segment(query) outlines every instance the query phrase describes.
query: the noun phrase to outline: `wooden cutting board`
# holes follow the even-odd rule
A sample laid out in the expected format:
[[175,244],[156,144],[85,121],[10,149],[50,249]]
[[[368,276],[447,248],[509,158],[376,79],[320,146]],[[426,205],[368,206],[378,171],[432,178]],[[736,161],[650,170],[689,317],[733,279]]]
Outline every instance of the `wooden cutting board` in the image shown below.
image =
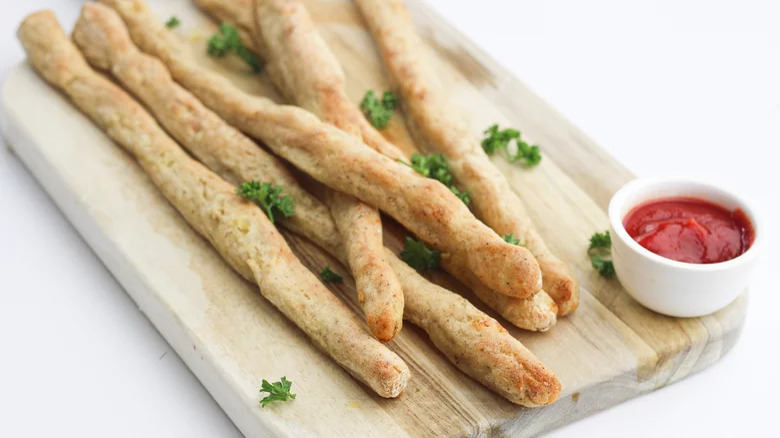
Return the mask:
[[[689,319],[666,318],[640,307],[614,280],[601,279],[590,266],[585,252],[590,234],[607,228],[605,209],[612,193],[633,176],[491,59],[419,2],[408,0],[409,6],[454,103],[468,116],[471,129],[479,133],[492,123],[516,127],[543,149],[542,165],[530,170],[516,168],[499,158],[496,162],[527,205],[542,234],[556,254],[572,266],[582,285],[581,308],[545,334],[522,332],[496,317],[559,375],[564,393],[556,404],[542,409],[523,409],[504,400],[460,372],[437,351],[424,332],[407,323],[399,337],[388,345],[406,360],[413,375],[407,390],[397,400],[382,400],[315,349],[305,336],[257,293],[256,287],[241,280],[166,202],[135,162],[23,63],[8,75],[2,94],[5,135],[14,150],[144,312],[246,436],[531,436],[672,383],[714,363],[735,344],[743,322],[747,300],[745,294],[724,310],[708,317]],[[367,89],[385,90],[387,86],[375,48],[352,3],[342,0],[307,2],[324,36],[345,67],[351,97],[357,103]],[[193,44],[207,66],[227,75],[247,91],[279,98],[265,77],[249,74],[239,60],[213,60],[205,56],[205,41],[216,27],[184,0],[151,2],[162,20],[176,14],[183,23],[176,31]],[[298,398],[292,402],[260,408],[258,390],[262,378],[276,380],[283,375],[293,382]],[[313,270],[318,271],[327,263],[347,271],[304,240],[288,234],[292,247]],[[399,117],[386,132],[399,145],[410,150],[415,146]],[[330,287],[357,312],[353,283]],[[469,292],[441,273],[435,279],[464,294],[481,307]],[[391,246],[398,248],[399,231],[386,233]]]

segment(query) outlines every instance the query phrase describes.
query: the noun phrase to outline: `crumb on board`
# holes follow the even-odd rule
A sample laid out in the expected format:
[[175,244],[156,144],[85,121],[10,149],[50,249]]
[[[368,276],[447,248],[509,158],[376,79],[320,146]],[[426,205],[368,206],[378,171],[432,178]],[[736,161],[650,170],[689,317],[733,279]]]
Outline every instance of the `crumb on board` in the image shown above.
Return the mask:
[[573,402],[575,403],[579,401],[578,400],[580,396],[580,392],[574,392],[571,397]]

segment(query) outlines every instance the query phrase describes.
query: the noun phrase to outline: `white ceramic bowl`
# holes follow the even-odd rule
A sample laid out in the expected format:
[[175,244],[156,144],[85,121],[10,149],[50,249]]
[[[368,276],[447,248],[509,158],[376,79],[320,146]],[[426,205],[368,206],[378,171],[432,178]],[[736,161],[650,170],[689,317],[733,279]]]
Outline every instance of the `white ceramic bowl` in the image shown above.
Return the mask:
[[[744,201],[727,191],[709,184],[678,178],[635,179],[618,190],[611,200],[608,209],[611,230],[613,263],[619,280],[631,296],[646,307],[663,314],[679,317],[693,317],[709,314],[725,307],[740,295],[747,287],[765,236],[765,231],[754,209]],[[623,226],[623,218],[635,206],[653,199],[678,196],[697,198],[712,202],[730,210],[740,208],[747,216],[754,228],[755,238],[752,245],[746,252],[731,260],[712,264],[697,264],[681,262],[665,258],[648,250],[633,240]]]

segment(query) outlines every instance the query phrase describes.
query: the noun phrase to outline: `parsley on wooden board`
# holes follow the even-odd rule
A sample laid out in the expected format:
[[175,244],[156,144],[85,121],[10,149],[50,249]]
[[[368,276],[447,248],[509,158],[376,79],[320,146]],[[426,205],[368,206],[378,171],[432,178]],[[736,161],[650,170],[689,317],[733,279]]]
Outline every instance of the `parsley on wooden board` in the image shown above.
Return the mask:
[[279,382],[269,383],[267,380],[263,379],[261,388],[259,392],[261,393],[266,392],[270,394],[259,402],[264,408],[266,404],[276,401],[285,401],[296,398],[296,394],[290,393],[292,382],[289,381],[283,376]]
[[423,241],[417,241],[407,235],[405,238],[405,246],[400,255],[401,259],[410,266],[419,271],[436,268],[440,267],[440,253],[437,251],[429,249]]
[[292,198],[288,195],[282,195],[282,187],[268,183],[263,183],[256,181],[249,181],[243,183],[236,189],[236,193],[250,201],[255,203],[265,211],[270,221],[274,223],[277,217],[281,216],[286,217],[290,217],[294,215],[294,203]]
[[223,23],[218,30],[207,42],[207,53],[212,56],[218,57],[222,57],[230,53],[234,53],[250,66],[255,73],[260,72],[260,61],[252,52],[245,48],[241,40],[237,29],[229,24]]
[[595,233],[591,236],[588,251],[593,268],[597,269],[600,274],[606,278],[610,278],[616,275],[613,263],[611,259],[610,251],[611,247],[611,237],[608,230],[602,233]]
[[[481,143],[484,151],[489,155],[493,155],[496,151],[503,150],[508,161],[512,163],[520,161],[526,166],[531,167],[539,164],[542,158],[540,152],[539,147],[535,145],[531,145],[523,140],[520,131],[510,128],[500,130],[498,125],[494,124],[484,131],[485,137]],[[515,145],[514,151],[510,148],[510,144],[514,139]]]
[[437,180],[446,186],[466,205],[470,205],[470,189],[463,192],[458,189],[453,183],[453,176],[450,171],[450,165],[444,156],[440,154],[435,154],[425,155],[416,153],[411,156],[411,164],[400,160],[398,161],[410,167],[418,173],[423,176]]
[[392,116],[394,109],[398,102],[398,98],[391,91],[387,91],[382,95],[381,99],[377,97],[373,90],[368,90],[365,94],[360,106],[361,110],[372,125],[376,128],[381,129],[387,126]]
[[329,265],[324,267],[320,274],[321,279],[326,282],[343,282],[343,277],[332,270]]
[[173,29],[177,27],[181,24],[180,20],[175,16],[172,16],[165,24],[166,28]]

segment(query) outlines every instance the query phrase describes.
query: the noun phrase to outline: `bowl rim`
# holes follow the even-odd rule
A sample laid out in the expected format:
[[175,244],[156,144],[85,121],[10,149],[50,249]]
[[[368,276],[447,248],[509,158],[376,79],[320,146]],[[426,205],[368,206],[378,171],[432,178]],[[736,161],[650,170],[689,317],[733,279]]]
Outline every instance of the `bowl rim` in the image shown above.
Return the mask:
[[[620,240],[632,250],[650,261],[677,269],[695,272],[708,272],[724,270],[743,265],[750,262],[755,258],[763,244],[765,231],[762,220],[751,202],[727,189],[715,183],[683,177],[661,177],[637,178],[625,184],[613,195],[608,206],[608,217],[612,229]],[[683,262],[666,258],[643,247],[630,236],[623,225],[623,215],[619,213],[628,203],[628,198],[639,190],[662,185],[667,186],[698,186],[705,191],[709,191],[733,198],[750,221],[754,231],[754,240],[750,247],[743,253],[732,259],[718,263],[702,264]],[[629,210],[640,204],[629,205]],[[686,197],[685,193],[676,196]]]

